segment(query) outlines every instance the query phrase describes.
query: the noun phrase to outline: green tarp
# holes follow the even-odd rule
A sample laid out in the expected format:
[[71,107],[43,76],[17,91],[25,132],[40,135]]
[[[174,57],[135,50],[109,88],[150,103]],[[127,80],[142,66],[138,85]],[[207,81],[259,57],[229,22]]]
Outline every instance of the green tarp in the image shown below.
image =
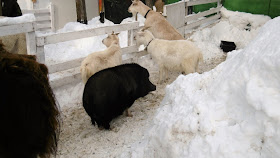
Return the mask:
[[[279,16],[280,16],[280,0],[223,0],[222,3],[225,8],[229,10],[236,11],[245,12],[255,14],[261,14],[270,16],[272,18]],[[195,12],[199,12],[207,10],[210,8],[218,6],[217,5],[217,3],[209,3],[211,4],[206,4],[202,5],[194,6],[194,10]],[[168,4],[177,2],[180,0],[165,0],[167,5]]]
[[162,1],[166,3],[164,4],[170,4],[180,1],[178,0],[164,0]]

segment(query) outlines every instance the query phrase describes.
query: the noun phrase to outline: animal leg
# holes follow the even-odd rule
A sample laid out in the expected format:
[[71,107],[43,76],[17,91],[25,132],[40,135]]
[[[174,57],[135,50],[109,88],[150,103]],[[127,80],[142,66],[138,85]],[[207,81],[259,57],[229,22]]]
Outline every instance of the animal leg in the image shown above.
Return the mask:
[[110,123],[109,125],[110,121],[102,120],[96,120],[99,130],[105,129],[108,130],[110,129]]
[[158,83],[160,84],[161,83],[163,79],[164,67],[163,66],[159,66],[159,78]]
[[128,117],[133,117],[133,116],[129,110],[127,108],[125,111],[125,115]]
[[182,66],[182,70],[184,70],[184,74],[186,75],[190,73],[194,73],[195,71],[195,64],[193,58],[190,57],[190,58],[185,59],[181,66]]
[[163,81],[167,80],[168,78],[169,73],[168,72],[166,68],[164,66],[163,71]]

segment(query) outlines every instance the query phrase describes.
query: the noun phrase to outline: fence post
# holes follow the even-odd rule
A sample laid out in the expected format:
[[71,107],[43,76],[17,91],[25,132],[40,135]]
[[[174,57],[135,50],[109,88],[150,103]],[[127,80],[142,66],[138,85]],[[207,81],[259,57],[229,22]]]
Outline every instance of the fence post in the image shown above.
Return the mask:
[[55,20],[54,16],[55,12],[54,11],[54,7],[52,3],[50,3],[49,7],[50,11],[51,25],[51,31],[54,32],[55,32]]
[[36,25],[33,21],[32,26],[33,24],[33,31],[31,32],[27,32],[26,35],[26,40],[27,50],[27,54],[32,55],[36,55],[36,42],[35,29],[35,25]]
[[185,3],[185,16],[187,16],[189,11],[189,8],[187,4],[189,2],[185,1],[184,5]]
[[132,33],[133,35],[132,30],[128,30],[128,44],[127,42],[128,46],[131,46],[132,44]]
[[87,17],[86,9],[86,5],[85,0],[76,0],[76,8],[77,18],[77,22],[83,23],[84,24],[88,24]]
[[221,4],[221,0],[218,0],[217,2],[217,6],[218,8]]
[[36,54],[38,63],[39,62],[45,64],[45,59],[44,46],[37,46],[37,53]]
[[[222,5],[221,0],[217,0],[217,7],[221,6]],[[220,10],[218,10],[217,13],[218,15],[220,12]]]
[[2,0],[0,0],[0,16],[2,16]]

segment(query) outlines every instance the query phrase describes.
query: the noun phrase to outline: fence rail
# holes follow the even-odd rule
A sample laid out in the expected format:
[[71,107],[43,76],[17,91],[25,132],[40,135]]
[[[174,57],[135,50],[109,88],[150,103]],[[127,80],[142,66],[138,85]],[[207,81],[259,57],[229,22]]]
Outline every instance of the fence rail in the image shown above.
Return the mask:
[[121,24],[117,25],[109,26],[102,27],[89,29],[78,31],[64,33],[60,33],[49,35],[42,35],[37,37],[37,46],[41,46],[49,44],[51,44],[68,41],[73,40],[90,37],[95,36],[97,36],[112,33],[112,31],[118,32],[123,31],[131,30],[136,29],[139,27],[139,22],[131,22],[133,23]]
[[[185,36],[186,34],[186,30],[195,28],[196,27],[201,25],[202,24],[208,23],[212,21],[216,21],[221,17],[220,12],[219,14],[221,8],[220,1],[221,0],[197,0],[195,1],[182,1],[175,3],[167,5],[165,7],[167,19],[181,34]],[[212,8],[206,11],[195,14],[192,14],[188,15],[188,7],[197,5],[206,4],[208,3],[217,3],[217,7],[216,8]],[[204,18],[203,20],[200,18]]]
[[36,18],[35,24],[36,22],[35,29],[37,31],[49,31],[47,30],[55,31],[54,24],[54,8],[52,4],[50,4],[48,8],[44,9],[40,9],[26,10],[22,10],[22,13],[25,14],[31,13],[35,15],[35,20]]
[[218,0],[198,0],[194,1],[190,1],[186,2],[187,6],[192,6],[199,5],[203,4],[214,3],[218,2]]

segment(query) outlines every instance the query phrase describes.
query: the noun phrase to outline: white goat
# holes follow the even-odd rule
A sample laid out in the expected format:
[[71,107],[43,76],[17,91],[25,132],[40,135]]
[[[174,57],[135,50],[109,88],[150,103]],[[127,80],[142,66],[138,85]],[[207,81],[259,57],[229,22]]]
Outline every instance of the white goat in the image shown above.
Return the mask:
[[185,74],[193,73],[198,71],[198,64],[203,61],[203,57],[201,52],[192,42],[185,40],[170,40],[156,39],[150,31],[146,30],[144,31],[137,32],[135,37],[136,39],[137,46],[144,44],[146,47],[148,53],[151,54],[153,60],[158,64],[159,68],[159,82],[160,84],[163,79],[166,79],[167,75],[167,70],[181,72]]
[[170,40],[183,40],[184,38],[165,18],[158,12],[153,11],[152,9],[147,6],[142,2],[139,0],[134,0],[128,9],[128,12],[133,13],[133,15],[136,15],[137,12],[144,16],[146,19],[144,25],[145,27],[149,27],[149,29],[153,34],[156,38]]
[[89,78],[94,74],[99,71],[107,68],[116,66],[121,64],[122,62],[122,56],[121,49],[119,43],[118,33],[116,34],[112,33],[111,35],[108,35],[108,37],[102,40],[102,43],[107,46],[107,49],[103,51],[95,52],[91,54],[90,54],[82,61],[80,70],[81,72],[83,82],[86,83]]

